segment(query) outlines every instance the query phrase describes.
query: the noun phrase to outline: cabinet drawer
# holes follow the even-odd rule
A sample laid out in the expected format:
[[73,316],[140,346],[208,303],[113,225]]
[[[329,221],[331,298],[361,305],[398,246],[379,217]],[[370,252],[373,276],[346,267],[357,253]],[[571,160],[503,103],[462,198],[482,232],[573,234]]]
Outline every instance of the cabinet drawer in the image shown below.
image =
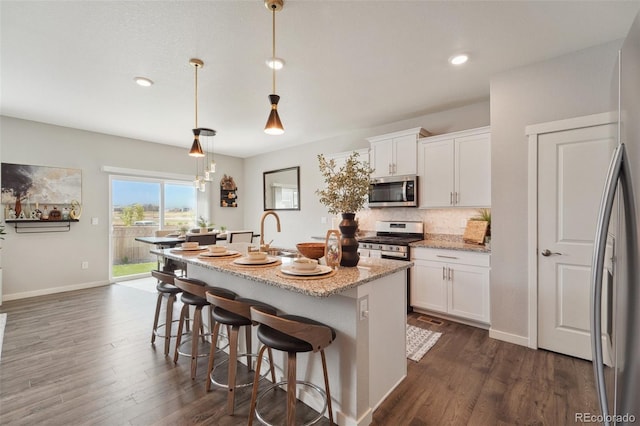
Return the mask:
[[411,259],[426,260],[444,262],[452,264],[461,264],[486,267],[490,267],[490,253],[480,253],[457,250],[447,250],[416,247],[411,248]]

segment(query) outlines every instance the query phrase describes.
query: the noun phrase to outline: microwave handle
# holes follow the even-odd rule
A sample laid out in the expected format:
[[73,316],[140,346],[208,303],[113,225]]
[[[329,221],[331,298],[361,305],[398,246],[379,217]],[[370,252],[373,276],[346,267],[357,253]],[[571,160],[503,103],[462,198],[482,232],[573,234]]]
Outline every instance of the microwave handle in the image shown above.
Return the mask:
[[407,202],[407,183],[406,179],[403,183],[402,189],[402,193],[403,201],[406,202]]

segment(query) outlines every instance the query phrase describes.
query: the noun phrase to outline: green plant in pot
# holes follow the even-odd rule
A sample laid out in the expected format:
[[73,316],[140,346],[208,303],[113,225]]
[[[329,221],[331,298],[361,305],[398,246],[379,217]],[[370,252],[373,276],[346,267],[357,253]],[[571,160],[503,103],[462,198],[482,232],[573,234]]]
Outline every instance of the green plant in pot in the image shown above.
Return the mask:
[[358,152],[353,152],[347,159],[344,165],[338,167],[333,159],[327,160],[322,154],[318,155],[319,167],[325,183],[325,188],[316,190],[320,202],[328,208],[329,214],[342,214],[342,220],[339,225],[341,234],[342,258],[340,262],[340,266],[356,266],[359,260],[358,245],[355,235],[358,229],[358,224],[355,218],[356,213],[364,207],[369,190],[372,170],[368,164],[360,161]]
[[200,216],[197,222],[198,226],[200,229],[200,233],[207,233],[209,228],[213,226],[213,224],[208,222],[207,221],[203,216]]

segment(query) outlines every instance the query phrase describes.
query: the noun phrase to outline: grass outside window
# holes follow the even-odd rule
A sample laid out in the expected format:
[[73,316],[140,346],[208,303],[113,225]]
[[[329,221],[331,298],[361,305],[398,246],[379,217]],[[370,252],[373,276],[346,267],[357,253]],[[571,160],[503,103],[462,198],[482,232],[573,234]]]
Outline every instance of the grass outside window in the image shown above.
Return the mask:
[[112,268],[112,274],[113,278],[145,273],[149,272],[157,267],[157,262],[147,262],[145,263],[138,263],[130,264],[114,265]]

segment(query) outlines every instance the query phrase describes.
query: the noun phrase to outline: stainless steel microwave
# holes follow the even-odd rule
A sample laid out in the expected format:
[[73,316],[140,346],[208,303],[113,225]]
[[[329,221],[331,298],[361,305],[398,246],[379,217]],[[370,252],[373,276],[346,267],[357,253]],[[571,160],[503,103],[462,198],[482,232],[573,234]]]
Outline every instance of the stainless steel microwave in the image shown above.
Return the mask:
[[377,178],[372,179],[370,186],[368,206],[371,208],[388,207],[418,207],[417,198],[418,190],[417,186],[418,180],[416,175],[403,175],[399,176],[393,176]]

